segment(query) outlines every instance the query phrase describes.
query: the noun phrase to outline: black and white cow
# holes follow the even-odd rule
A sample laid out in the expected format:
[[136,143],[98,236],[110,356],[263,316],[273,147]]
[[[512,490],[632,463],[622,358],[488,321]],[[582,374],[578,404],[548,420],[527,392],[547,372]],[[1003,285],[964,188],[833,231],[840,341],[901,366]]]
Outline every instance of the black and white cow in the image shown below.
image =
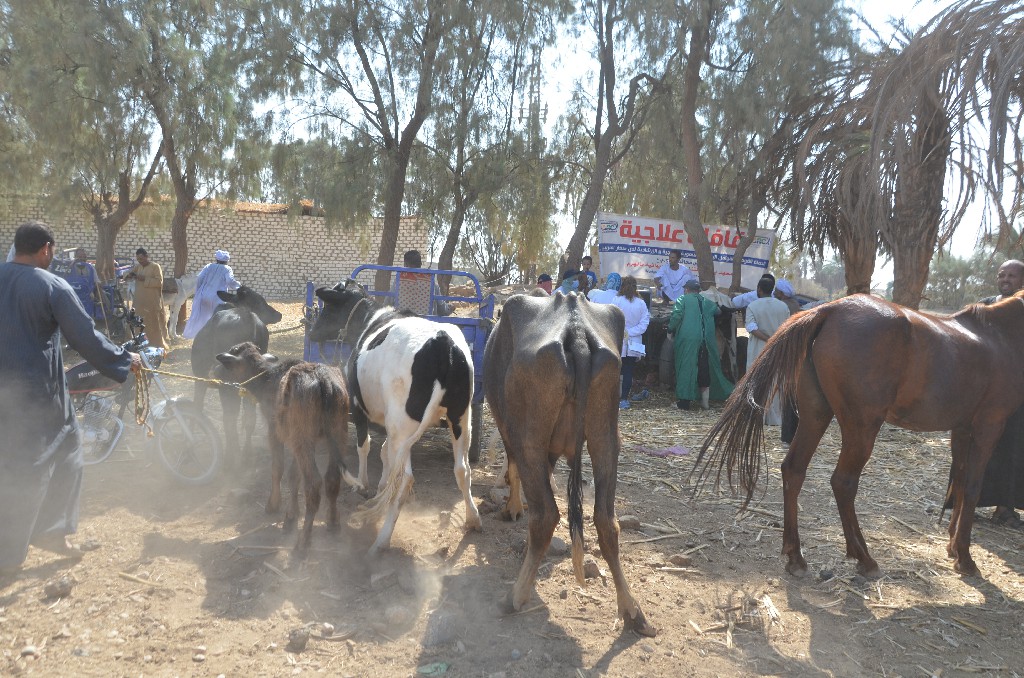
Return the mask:
[[[191,364],[193,375],[197,377],[210,377],[210,372],[217,364],[217,355],[229,351],[232,347],[248,341],[254,343],[261,352],[266,352],[269,345],[269,332],[267,325],[279,322],[283,315],[267,303],[263,296],[244,285],[234,292],[220,291],[216,293],[224,303],[218,306],[214,314],[197,334],[191,347]],[[220,394],[224,418],[226,445],[229,460],[237,463],[240,458],[240,450],[237,424],[241,401],[236,390],[222,387]],[[195,382],[195,401],[198,406],[203,406],[208,385],[202,382]]]
[[656,635],[630,591],[619,560],[618,529],[614,508],[620,441],[618,427],[620,352],[625,322],[622,312],[615,305],[590,303],[582,295],[557,293],[547,298],[523,295],[512,296],[504,305],[501,318],[489,337],[484,354],[484,391],[507,454],[510,491],[508,512],[514,516],[521,512],[520,484],[529,504],[529,531],[527,552],[510,596],[511,608],[519,611],[532,595],[536,575],[560,517],[551,484],[550,471],[560,456],[569,462],[568,513],[574,570],[581,586],[583,582],[582,454],[586,442],[593,472],[595,496],[594,518],[600,549],[610,569],[617,594],[618,611],[628,627],[646,636]]
[[474,389],[473,362],[468,344],[457,326],[430,321],[406,311],[376,308],[359,285],[351,281],[332,289],[320,288],[315,292],[325,305],[310,332],[311,341],[343,340],[354,347],[349,358],[347,376],[359,457],[358,481],[367,486],[368,422],[384,426],[387,435],[381,451],[383,468],[377,495],[356,515],[368,521],[384,520],[369,554],[388,547],[401,506],[412,486],[411,448],[427,428],[446,420],[453,446],[454,473],[466,506],[466,529],[481,529],[481,519],[471,494],[471,471],[467,457],[472,433],[470,408]]

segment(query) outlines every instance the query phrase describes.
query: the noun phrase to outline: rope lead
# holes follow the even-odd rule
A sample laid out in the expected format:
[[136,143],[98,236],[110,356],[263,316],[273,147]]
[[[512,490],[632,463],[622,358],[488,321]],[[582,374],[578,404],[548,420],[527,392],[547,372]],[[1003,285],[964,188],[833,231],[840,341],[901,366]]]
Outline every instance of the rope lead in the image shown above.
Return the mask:
[[153,437],[154,433],[152,427],[149,423],[149,417],[151,410],[151,404],[148,380],[141,371],[135,374],[136,379],[135,402],[135,416],[137,424],[146,428],[146,433],[147,437]]

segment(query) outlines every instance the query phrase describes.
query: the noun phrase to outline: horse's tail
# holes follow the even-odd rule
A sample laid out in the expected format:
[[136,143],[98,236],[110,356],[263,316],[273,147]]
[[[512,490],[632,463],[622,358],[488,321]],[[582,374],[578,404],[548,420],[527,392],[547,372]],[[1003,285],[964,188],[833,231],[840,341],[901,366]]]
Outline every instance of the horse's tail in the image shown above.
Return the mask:
[[814,340],[828,316],[828,306],[795,315],[772,336],[754,363],[748,370],[727,401],[721,415],[704,440],[690,475],[697,474],[694,489],[695,494],[702,488],[714,468],[716,487],[720,484],[722,471],[726,471],[729,488],[734,489],[737,484],[745,492],[744,509],[752,498],[766,453],[764,446],[764,408],[772,396],[783,398],[783,402],[794,399],[798,374]]

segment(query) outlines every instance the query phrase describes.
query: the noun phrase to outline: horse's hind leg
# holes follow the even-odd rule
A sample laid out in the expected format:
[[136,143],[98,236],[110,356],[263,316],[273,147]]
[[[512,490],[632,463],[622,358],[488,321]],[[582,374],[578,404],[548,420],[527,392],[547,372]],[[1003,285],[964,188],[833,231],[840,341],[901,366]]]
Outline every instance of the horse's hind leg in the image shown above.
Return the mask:
[[875,439],[882,424],[882,419],[875,421],[840,421],[843,441],[837,465],[831,477],[831,484],[842,523],[847,549],[847,557],[858,560],[857,572],[867,577],[878,577],[880,573],[877,563],[869,554],[855,511],[855,500],[859,484],[859,479],[872,451]]
[[818,387],[813,374],[813,369],[808,362],[802,372],[797,395],[800,411],[800,419],[781,469],[783,483],[784,509],[783,554],[788,558],[785,570],[794,576],[804,576],[807,571],[807,565],[802,555],[798,526],[798,499],[810,460],[832,419],[833,413]]
[[954,508],[955,524],[951,517],[950,540],[947,550],[954,559],[954,570],[964,575],[975,576],[980,573],[969,552],[975,509],[980,494],[984,473],[995,445],[1002,433],[1002,427],[976,424],[972,431],[967,431],[961,436],[954,435],[951,441],[954,447],[954,465],[958,458],[963,459],[962,475],[959,480],[954,474]]
[[970,430],[954,429],[951,433],[951,447],[952,459],[949,486],[946,493],[951,500],[950,522],[948,527],[949,541],[947,545],[947,555],[951,558],[956,558],[956,553],[954,547],[954,537],[958,529],[958,524],[960,520],[967,473],[967,461],[971,446],[971,437]]

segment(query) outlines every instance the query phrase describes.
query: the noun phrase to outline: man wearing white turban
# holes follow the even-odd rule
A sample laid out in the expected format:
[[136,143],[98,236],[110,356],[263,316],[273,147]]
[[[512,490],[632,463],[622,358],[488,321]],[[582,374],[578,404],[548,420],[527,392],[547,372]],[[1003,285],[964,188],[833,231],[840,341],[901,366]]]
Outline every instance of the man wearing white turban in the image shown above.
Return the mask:
[[206,265],[198,275],[191,313],[183,332],[183,336],[188,339],[193,339],[213,315],[218,305],[222,303],[216,292],[220,291],[232,291],[240,287],[240,283],[236,280],[228,263],[230,257],[229,252],[217,249],[214,256],[215,262]]
[[775,287],[774,296],[785,303],[789,309],[791,315],[802,310],[799,302],[795,297],[795,293],[791,283],[785,280],[778,280]]

